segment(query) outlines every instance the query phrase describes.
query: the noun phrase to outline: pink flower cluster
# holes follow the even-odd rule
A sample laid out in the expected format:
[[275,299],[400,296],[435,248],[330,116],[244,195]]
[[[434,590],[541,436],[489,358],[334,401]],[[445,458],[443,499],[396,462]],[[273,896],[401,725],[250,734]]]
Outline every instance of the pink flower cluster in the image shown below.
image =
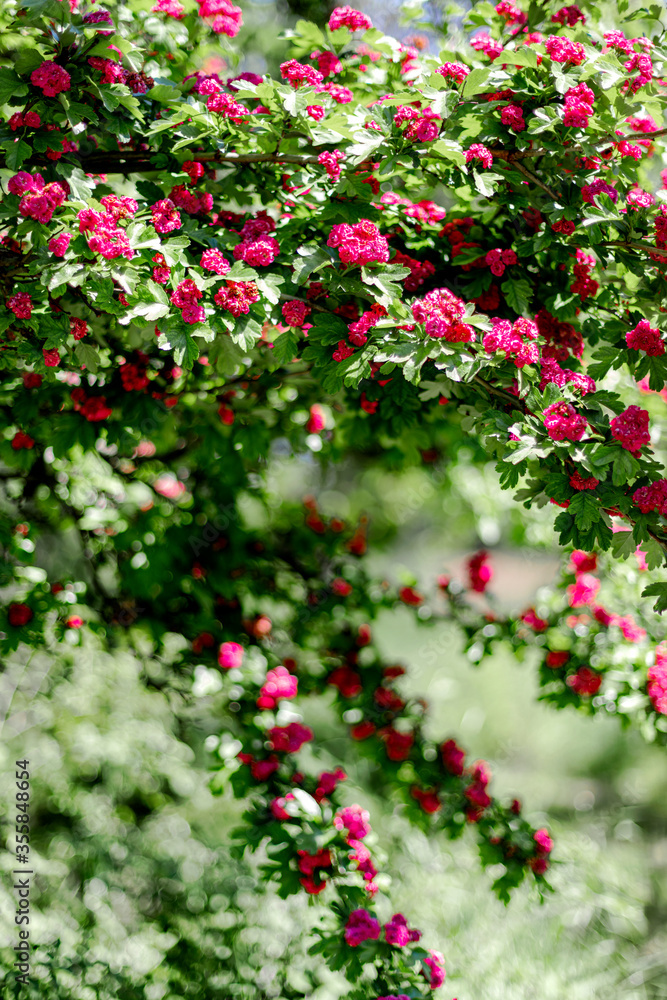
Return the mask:
[[644,319],[639,322],[635,328],[626,334],[626,344],[632,349],[637,351],[642,350],[649,356],[657,357],[665,354],[665,346],[659,330],[651,327],[648,320]]
[[43,178],[39,173],[32,175],[24,171],[20,171],[8,181],[8,193],[20,196],[19,212],[23,217],[33,219],[45,225],[49,223],[56,208],[63,204],[67,196],[66,191],[60,183],[54,182],[45,185]]
[[230,120],[236,124],[241,124],[246,120],[249,114],[248,110],[244,105],[237,101],[231,95],[224,93],[214,92],[209,95],[207,102],[207,106],[208,110]]
[[241,315],[249,313],[250,306],[259,299],[259,292],[254,282],[238,282],[227,280],[214,296],[214,302],[224,310],[230,312],[235,319]]
[[430,950],[428,956],[422,961],[428,970],[427,974],[429,983],[431,989],[434,990],[443,985],[446,977],[443,955],[439,952],[434,950]]
[[567,126],[586,128],[593,113],[594,92],[583,82],[574,87],[570,88],[565,95],[564,113],[563,124]]
[[82,209],[78,214],[79,226],[79,232],[89,234],[88,241],[90,248],[108,260],[124,257],[129,260],[134,256],[135,252],[131,247],[124,230],[118,227],[116,219],[111,214],[95,212],[92,208]]
[[599,283],[590,277],[590,275],[596,264],[595,259],[590,255],[585,254],[582,250],[577,249],[576,254],[576,262],[573,268],[574,281],[570,287],[570,291],[580,296],[582,303],[589,297],[594,297],[599,289]]
[[431,276],[435,273],[435,266],[429,261],[419,261],[398,250],[390,263],[399,265],[409,268],[410,273],[404,280],[404,289],[409,292],[414,292]]
[[45,61],[38,67],[31,72],[31,83],[42,90],[45,97],[52,97],[71,88],[71,78],[69,73],[62,67],[55,62]]
[[493,578],[493,569],[489,563],[489,553],[485,550],[481,550],[468,558],[466,565],[468,577],[468,585],[470,589],[476,593],[483,593]]
[[92,57],[88,59],[89,66],[103,73],[100,83],[110,85],[117,83],[123,84],[127,82],[128,73],[119,63],[114,60],[101,57]]
[[362,841],[371,831],[370,820],[370,814],[359,805],[355,804],[344,808],[335,814],[333,820],[333,824],[336,829],[340,831],[344,829],[348,831],[347,836],[348,843],[355,841]]
[[481,33],[470,40],[471,47],[477,51],[483,51],[490,61],[494,61],[503,51],[503,46],[501,42],[494,39],[487,33]]
[[618,192],[609,184],[600,178],[597,178],[588,185],[582,186],[582,199],[584,203],[595,204],[595,195],[602,193],[606,193],[610,198],[614,204],[618,201]]
[[323,83],[323,75],[312,67],[293,59],[281,64],[280,69],[282,78],[288,82],[294,89],[298,89],[302,85],[317,87]]
[[655,711],[667,716],[667,646],[663,643],[656,648],[655,655],[655,663],[649,668],[647,678],[648,682],[647,687],[648,694]]
[[117,223],[120,219],[132,217],[138,211],[138,203],[132,198],[124,196],[109,195],[101,198],[101,203],[107,212]]
[[610,425],[612,436],[624,448],[639,457],[642,447],[650,443],[649,422],[649,412],[633,404],[622,413],[611,420]]
[[201,215],[210,213],[213,207],[213,196],[207,192],[197,195],[193,192],[183,185],[177,185],[170,192],[169,198],[176,207],[192,215]]
[[516,367],[521,368],[528,364],[536,364],[539,359],[539,348],[534,342],[539,334],[537,326],[534,322],[524,318],[520,318],[513,323],[507,320],[492,318],[493,330],[485,334],[483,338],[483,348],[489,354],[504,350],[506,358],[512,357]]
[[649,55],[632,52],[630,58],[624,63],[624,67],[627,72],[631,73],[637,70],[639,75],[628,85],[632,93],[636,93],[640,88],[646,86],[652,82],[653,76],[653,64]]
[[6,299],[6,307],[19,319],[29,319],[31,316],[33,305],[30,294],[23,292],[18,292]]
[[632,498],[634,504],[644,513],[655,511],[662,515],[667,517],[667,479],[660,479],[650,484],[635,491]]
[[511,249],[506,249],[496,248],[488,252],[485,257],[485,261],[494,275],[499,277],[503,275],[506,267],[511,266],[516,264],[518,259],[515,252]]
[[351,947],[356,947],[368,940],[375,940],[379,939],[381,931],[381,926],[378,920],[367,911],[363,909],[358,909],[351,912],[345,925],[344,936],[345,942]]
[[636,210],[649,207],[654,204],[655,199],[652,194],[638,187],[635,187],[628,192],[626,199],[627,204],[631,209]]
[[153,226],[159,234],[164,234],[173,231],[181,227],[182,224],[180,214],[173,202],[169,199],[162,199],[152,205],[151,209]]
[[345,160],[345,154],[336,148],[335,150],[322,152],[318,157],[318,163],[325,167],[326,172],[330,180],[335,183],[340,179],[341,173],[340,161]]
[[15,113],[9,119],[8,124],[11,130],[15,131],[19,128],[27,127],[32,128],[38,128],[41,123],[41,118],[36,112],[28,111],[25,114]]
[[197,305],[203,294],[192,279],[186,279],[180,282],[170,297],[171,302],[182,310],[182,317],[185,323],[190,324],[201,322],[205,319],[205,312],[203,306]]
[[306,303],[296,300],[291,300],[284,303],[281,310],[284,319],[291,327],[298,328],[302,328],[304,324],[312,309]]
[[328,26],[332,31],[345,27],[351,32],[369,30],[372,26],[372,21],[368,16],[349,6],[345,5],[334,9],[329,19]]
[[530,865],[535,874],[542,875],[546,872],[549,863],[548,857],[553,849],[554,844],[546,829],[542,828],[534,832],[533,838],[536,845],[536,856],[530,860]]
[[48,243],[48,249],[56,258],[62,258],[65,256],[71,240],[71,235],[67,233],[62,233],[51,238]]
[[218,275],[225,275],[230,269],[230,265],[228,261],[220,251],[216,249],[210,249],[203,252],[200,261],[200,265],[203,269],[208,270]]
[[545,44],[546,51],[554,62],[561,63],[568,63],[574,65],[580,65],[585,59],[585,51],[583,45],[577,42],[574,42],[564,36],[552,35],[547,38]]
[[582,439],[588,425],[586,418],[578,413],[570,403],[560,402],[551,405],[544,410],[544,423],[548,434],[551,439],[557,441],[578,441]]
[[357,223],[350,225],[345,223],[334,226],[327,241],[327,245],[338,249],[341,262],[347,264],[355,264],[364,265],[375,262],[384,263],[389,262],[389,249],[387,239],[379,233],[378,227],[369,220],[363,219]]
[[338,57],[333,51],[324,51],[322,52],[315,52],[311,54],[311,59],[316,59],[319,72],[325,77],[329,75],[335,75],[343,71],[343,66]]
[[515,24],[520,26],[525,24],[527,20],[527,14],[525,13],[510,0],[501,0],[495,7],[495,12],[505,20],[509,24]]
[[272,749],[277,752],[288,753],[295,753],[306,743],[313,739],[313,732],[309,727],[297,722],[293,722],[283,727],[276,726],[268,730],[266,735],[272,745]]
[[291,699],[296,697],[298,688],[298,680],[284,665],[280,665],[268,671],[265,682],[261,689],[257,704],[260,709],[274,709],[281,699]]
[[523,117],[523,110],[520,105],[514,104],[510,104],[501,109],[501,122],[515,132],[519,133],[525,130],[527,126]]
[[551,18],[551,22],[572,27],[580,21],[585,24],[586,19],[580,8],[576,4],[560,8]]
[[569,585],[567,589],[568,601],[570,607],[575,608],[587,605],[592,605],[600,588],[600,581],[594,576],[589,573],[580,571],[578,567],[575,567],[575,571],[576,579],[574,584]]
[[423,109],[410,105],[398,105],[393,121],[398,128],[407,123],[407,127],[403,133],[404,137],[415,142],[428,142],[437,138],[439,131],[439,126],[435,123],[441,120],[440,116],[429,108]]
[[233,248],[233,255],[235,260],[242,260],[254,267],[270,265],[280,253],[280,246],[275,238],[268,236],[262,236],[255,239],[245,240]]
[[465,156],[466,164],[476,159],[481,161],[484,168],[490,168],[493,164],[493,156],[490,150],[485,145],[474,143],[465,152]]
[[211,28],[215,34],[223,34],[229,37],[235,37],[243,26],[242,9],[228,0],[196,0],[200,7],[199,15]]
[[455,62],[445,62],[435,71],[446,79],[451,78],[458,84],[462,84],[470,72],[470,68],[461,63]]
[[575,372],[568,369],[562,369],[556,360],[547,358],[541,362],[541,372],[540,391],[544,391],[547,384],[552,382],[562,388],[567,384],[571,384],[575,390],[580,391],[583,396],[596,391],[596,384],[591,377],[582,372]]
[[465,314],[465,303],[446,288],[433,290],[421,299],[416,300],[411,307],[413,316],[417,323],[425,323],[425,331],[428,336],[435,338],[443,338],[449,342],[465,343],[475,341],[475,330],[469,325],[461,322]]
[[419,941],[422,933],[418,930],[409,928],[405,917],[402,913],[397,913],[392,916],[390,920],[384,925],[385,937],[388,944],[400,947],[404,947],[413,942]]
[[182,4],[177,1],[179,0],[158,0],[151,9],[151,13],[163,13],[170,17],[178,20],[182,19],[185,13],[185,9]]

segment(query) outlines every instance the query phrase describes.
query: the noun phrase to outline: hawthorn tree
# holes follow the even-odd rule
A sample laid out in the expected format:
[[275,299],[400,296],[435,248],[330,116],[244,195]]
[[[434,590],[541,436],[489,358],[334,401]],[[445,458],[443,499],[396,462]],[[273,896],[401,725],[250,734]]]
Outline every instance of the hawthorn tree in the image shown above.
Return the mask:
[[[0,637],[3,660],[25,645],[56,651],[88,634],[110,651],[131,646],[147,659],[145,683],[190,693],[197,668],[218,669],[226,697],[212,787],[248,802],[234,851],[266,849],[265,875],[286,895],[306,892],[329,911],[314,950],[350,978],[350,998],[425,997],[444,983],[444,955],[379,893],[367,811],[345,801],[343,769],[317,769],[317,734],[308,723],[308,696],[329,690],[359,754],[382,760],[381,781],[399,795],[413,823],[456,837],[469,827],[478,838],[482,863],[501,871],[493,885],[503,900],[526,876],[545,892],[553,839],[524,818],[520,804],[492,797],[487,763],[468,758],[451,733],[436,742],[424,734],[425,701],[401,693],[403,666],[381,658],[372,625],[385,610],[407,605],[423,625],[446,619],[459,627],[474,663],[502,644],[537,650],[543,697],[557,706],[614,714],[652,740],[667,743],[667,648],[661,645],[667,586],[659,577],[667,543],[667,489],[659,448],[667,366],[660,321],[667,287],[667,192],[663,184],[664,31],[658,6],[631,12],[623,0],[608,24],[594,5],[482,3],[430,34],[396,42],[351,7],[337,7],[323,29],[302,20],[287,34],[279,77],[237,72],[242,11],[228,0],[87,5],[73,0],[27,0],[4,6],[6,64],[0,68],[3,161],[0,254],[5,309],[2,319],[2,587],[10,596]],[[438,487],[469,449],[480,464],[492,455],[500,484],[528,508],[543,508],[568,552],[550,597],[510,618],[479,604],[494,575],[488,552],[470,554],[466,579],[385,583],[366,566],[368,524],[324,514],[315,495],[296,505],[282,497],[271,476],[272,454],[310,455],[325,466],[350,459],[395,470],[447,462]],[[176,641],[177,654],[165,677],[150,668]]]

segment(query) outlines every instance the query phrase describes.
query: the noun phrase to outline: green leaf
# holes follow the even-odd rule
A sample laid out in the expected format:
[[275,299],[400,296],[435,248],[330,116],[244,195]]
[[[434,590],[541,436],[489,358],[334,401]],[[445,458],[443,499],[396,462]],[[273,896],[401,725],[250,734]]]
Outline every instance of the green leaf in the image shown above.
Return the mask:
[[642,593],[642,597],[657,597],[652,609],[661,615],[667,608],[667,583],[654,583],[646,587]]
[[160,334],[157,345],[162,349],[172,349],[176,364],[190,370],[199,355],[199,349],[189,331],[179,326]]
[[295,330],[291,329],[277,336],[273,342],[272,356],[279,365],[287,364],[294,360],[298,353],[299,341],[299,335]]
[[530,283],[525,279],[513,279],[509,278],[501,284],[501,289],[507,303],[514,312],[521,316],[525,315],[528,311],[532,297],[532,289]]
[[231,339],[244,351],[249,351],[261,339],[261,326],[258,321],[249,315],[238,317],[233,329],[230,333]]
[[28,87],[14,71],[7,67],[0,67],[0,106],[6,103],[13,97],[24,97],[28,92]]
[[86,370],[92,373],[96,373],[99,367],[99,354],[97,349],[93,345],[80,340],[74,347],[74,352],[80,364],[86,367]]
[[3,144],[7,154],[5,164],[7,168],[13,171],[18,171],[22,165],[30,156],[32,152],[32,147],[21,139],[17,141],[10,140]]
[[590,527],[600,519],[602,515],[602,508],[599,500],[592,496],[586,491],[580,491],[570,502],[569,512],[575,519],[578,528],[583,531],[587,531]]
[[314,243],[310,243],[297,248],[297,256],[293,262],[294,272],[293,279],[296,285],[302,285],[313,272],[328,264],[332,264],[332,257],[325,248]]
[[462,95],[465,98],[473,96],[485,90],[486,84],[491,72],[492,67],[486,67],[484,68],[476,68],[467,76],[463,84]]

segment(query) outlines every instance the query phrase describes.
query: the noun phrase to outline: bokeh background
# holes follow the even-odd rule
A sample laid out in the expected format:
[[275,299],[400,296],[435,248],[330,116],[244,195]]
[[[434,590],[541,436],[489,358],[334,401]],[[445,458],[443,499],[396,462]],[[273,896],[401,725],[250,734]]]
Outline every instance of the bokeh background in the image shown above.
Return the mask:
[[[159,659],[124,644],[105,652],[88,633],[80,646],[64,645],[58,658],[20,648],[0,678],[2,811],[9,814],[14,759],[31,759],[33,853],[37,874],[33,908],[33,982],[20,996],[79,1000],[213,998],[334,1000],[345,995],[344,982],[308,955],[311,927],[322,916],[316,902],[303,896],[283,902],[257,872],[261,856],[232,856],[229,843],[243,807],[226,791],[211,793],[211,771],[229,751],[219,737],[219,678],[202,666],[185,694],[167,683],[177,641]],[[432,839],[408,826],[397,804],[373,792],[380,763],[358,761],[325,696],[308,705],[307,720],[320,734],[321,765],[340,761],[350,775],[344,795],[371,810],[377,847],[386,857],[395,902],[445,955],[448,972],[442,1000],[664,1000],[667,996],[667,769],[664,750],[645,744],[636,732],[622,732],[616,720],[553,711],[538,703],[534,664],[501,654],[477,668],[462,651],[459,636],[445,625],[421,632],[406,611],[382,618],[375,631],[386,654],[410,667],[405,687],[430,699],[433,734],[457,736],[472,754],[490,760],[497,794],[520,797],[531,822],[549,825],[555,838],[553,894],[543,906],[530,888],[520,888],[506,908],[489,892],[493,873],[481,871],[472,839]],[[372,560],[378,573],[398,581],[431,583],[439,572],[459,573],[465,556],[482,545],[492,551],[496,606],[522,610],[552,580],[559,564],[551,524],[554,511],[525,512],[499,491],[495,472],[470,451],[451,468],[446,463],[395,473],[352,461],[341,469],[321,469],[313,456],[273,457],[268,474],[276,494],[295,500],[312,491],[326,514],[352,519],[365,512],[371,519]],[[243,70],[274,71],[287,49],[278,34],[300,15],[325,20],[328,6],[318,0],[285,0],[244,4]],[[7,971],[15,941],[9,855],[4,854],[0,907],[0,956]],[[415,27],[400,24],[397,2],[357,3],[381,28],[404,39]],[[15,987],[6,978],[1,996],[15,996]],[[432,6],[435,20],[453,14]]]

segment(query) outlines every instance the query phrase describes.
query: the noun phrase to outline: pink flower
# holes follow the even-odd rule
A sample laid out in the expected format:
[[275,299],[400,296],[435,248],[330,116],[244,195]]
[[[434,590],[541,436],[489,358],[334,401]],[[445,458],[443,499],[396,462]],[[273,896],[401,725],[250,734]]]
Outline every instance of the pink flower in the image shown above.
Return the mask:
[[199,16],[207,22],[215,34],[224,34],[229,37],[235,37],[243,24],[241,8],[227,0],[196,0],[200,6]]
[[483,593],[486,589],[493,577],[493,569],[488,563],[489,556],[487,551],[482,550],[471,556],[467,561],[467,568],[469,584],[470,589],[477,593]]
[[635,186],[627,195],[626,201],[629,207],[635,210],[638,210],[642,208],[648,208],[654,204],[655,199],[653,195]]
[[48,243],[48,250],[56,257],[61,258],[65,256],[71,239],[71,234],[63,233],[52,238]]
[[181,227],[181,221],[180,214],[173,202],[169,199],[162,199],[154,204],[151,208],[152,218],[153,225],[158,233],[162,234],[170,232]]
[[282,78],[288,82],[294,89],[298,89],[302,85],[312,86],[315,87],[323,83],[323,75],[312,67],[301,63],[294,59],[281,64],[280,69]]
[[44,186],[44,181],[41,174],[32,175],[25,171],[20,171],[8,180],[8,189],[9,193],[20,197],[26,193],[32,191],[40,191]]
[[656,712],[667,716],[667,646],[663,643],[656,648],[655,655],[655,663],[649,668],[647,678],[647,691],[652,704]]
[[345,159],[345,154],[337,149],[333,151],[325,151],[318,155],[318,163],[324,167],[328,176],[331,181],[336,182],[340,179],[341,173],[341,169],[339,162]]
[[242,104],[226,93],[214,92],[208,97],[207,104],[208,110],[230,120],[237,124],[243,123],[248,115],[248,109]]
[[481,160],[483,168],[491,168],[493,164],[493,156],[490,150],[482,144],[473,143],[465,152],[465,157],[466,163],[470,162],[475,159]]
[[230,312],[236,319],[241,315],[249,313],[250,306],[259,299],[259,292],[254,282],[237,282],[227,280],[214,296],[214,302],[224,310]]
[[235,260],[243,260],[252,266],[269,266],[276,258],[280,252],[280,246],[275,238],[267,236],[249,241],[245,241],[236,245],[233,249],[233,255]]
[[310,306],[303,302],[296,300],[291,300],[284,303],[282,307],[282,315],[286,322],[291,326],[297,328],[301,328],[312,311]]
[[203,252],[200,262],[201,267],[214,273],[220,275],[226,274],[230,269],[230,265],[228,261],[220,251],[216,249],[210,249]]
[[667,479],[662,479],[653,482],[648,486],[643,487],[635,491],[632,498],[634,504],[644,513],[655,511],[667,517]]
[[456,84],[461,84],[470,73],[469,67],[457,62],[445,62],[435,71],[446,79],[449,78],[453,79]]
[[398,913],[393,915],[390,921],[384,925],[385,934],[385,938],[388,944],[403,947],[412,942],[418,941],[421,936],[420,931],[409,929],[405,915]]
[[259,708],[266,709],[273,709],[281,699],[291,699],[297,696],[298,680],[285,666],[281,665],[272,670],[268,671],[265,682],[260,691],[260,696],[257,702]]
[[316,121],[319,121],[323,119],[325,115],[325,110],[323,106],[319,105],[309,105],[306,107],[306,111],[309,116]]
[[182,4],[177,1],[179,0],[157,0],[153,7],[151,7],[151,12],[158,13],[163,13],[170,17],[178,20],[182,19],[185,13],[185,9]]
[[457,776],[462,776],[464,768],[465,753],[456,743],[454,739],[448,739],[440,746],[443,764],[446,770]]
[[387,263],[389,259],[389,246],[386,238],[381,235],[376,225],[366,219],[362,219],[357,223],[350,225],[346,223],[334,226],[327,241],[327,245],[338,249],[341,262],[348,264],[352,263],[364,265],[374,262]]
[[314,734],[310,728],[298,722],[293,722],[284,727],[273,727],[267,731],[267,737],[272,745],[272,749],[278,752],[289,753],[296,753],[307,742],[312,740]]
[[554,62],[561,63],[569,63],[575,65],[579,65],[585,60],[585,52],[584,47],[580,43],[574,42],[563,36],[552,35],[547,38],[545,44],[546,51]]
[[595,577],[587,573],[583,573],[577,577],[575,584],[568,585],[567,592],[569,606],[573,608],[592,604],[595,599],[600,588],[600,581]]
[[626,343],[631,349],[638,350],[643,350],[648,356],[662,356],[665,352],[665,346],[662,340],[659,330],[651,327],[647,319],[642,319],[633,330],[626,334]]
[[501,109],[501,120],[503,124],[508,126],[512,130],[517,133],[524,131],[527,127],[523,117],[523,110],[519,105],[511,104]]
[[560,402],[547,407],[544,412],[544,423],[550,438],[556,441],[568,440],[573,441],[578,441],[582,439],[588,426],[586,418],[576,412],[573,406],[565,402]]
[[42,89],[44,96],[48,97],[52,97],[71,88],[71,78],[69,73],[65,69],[54,62],[44,61],[39,67],[32,71],[31,76],[31,80],[32,84]]
[[486,54],[490,61],[494,61],[503,51],[503,47],[502,43],[491,38],[488,33],[481,33],[470,40],[470,43],[472,48],[478,51],[482,51]]
[[572,27],[580,21],[585,24],[586,19],[580,8],[576,4],[560,8],[551,18],[551,22]]
[[423,964],[427,967],[428,971],[424,973],[432,990],[436,989],[443,985],[446,975],[444,965],[444,958],[442,954],[431,949],[427,958],[423,959]]
[[443,338],[449,342],[467,343],[475,340],[475,332],[473,328],[461,321],[465,314],[465,303],[446,288],[432,290],[424,297],[413,302],[411,307],[413,316],[417,323],[425,323],[425,331],[428,336],[435,338]]
[[23,292],[19,292],[7,298],[6,303],[6,307],[15,314],[18,319],[30,319],[33,306],[30,294]]
[[348,842],[355,841],[362,841],[371,831],[371,827],[369,822],[370,816],[369,812],[356,804],[345,808],[335,814],[333,821],[334,827],[338,830],[346,829],[348,832],[347,836]]
[[582,666],[573,674],[566,678],[566,683],[577,695],[589,697],[598,692],[602,681],[601,675],[592,670],[588,667]]
[[649,422],[649,412],[633,404],[622,413],[611,420],[610,425],[612,436],[624,448],[637,455],[643,446],[650,443]]
[[238,643],[229,641],[221,644],[219,651],[218,660],[219,665],[224,669],[238,669],[242,664],[244,657],[244,647]]
[[356,947],[368,940],[376,940],[380,937],[381,929],[380,923],[367,911],[363,909],[357,909],[351,913],[345,926],[344,935],[345,942],[352,947]]
[[371,19],[366,15],[358,11],[347,5],[333,9],[329,19],[328,26],[332,32],[346,26],[349,32],[369,30],[372,26]]
[[277,797],[272,800],[269,807],[273,815],[277,820],[282,821],[289,820],[292,816],[287,812],[285,808],[289,801],[294,801],[295,797],[292,793],[288,793],[283,797]]
[[47,367],[57,367],[60,362],[60,356],[57,349],[44,349],[42,351],[44,362]]
[[70,317],[70,332],[75,340],[81,340],[88,332],[88,326],[85,320],[74,317]]
[[589,573],[594,572],[597,568],[597,555],[594,553],[588,553],[582,550],[574,550],[570,556],[570,561],[573,572],[577,575],[584,573]]

